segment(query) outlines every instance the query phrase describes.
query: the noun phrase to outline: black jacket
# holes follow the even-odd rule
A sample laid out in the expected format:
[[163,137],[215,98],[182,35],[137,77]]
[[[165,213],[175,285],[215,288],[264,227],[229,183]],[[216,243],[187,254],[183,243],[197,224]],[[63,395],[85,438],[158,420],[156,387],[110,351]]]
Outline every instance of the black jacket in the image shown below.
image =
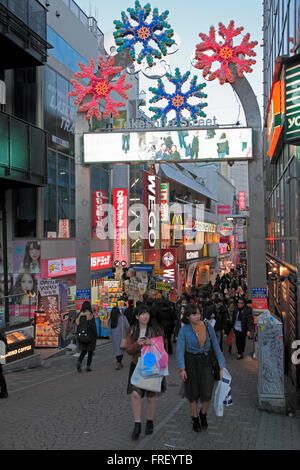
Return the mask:
[[176,321],[177,317],[175,310],[170,302],[164,299],[157,299],[154,303],[151,308],[151,315],[153,319],[157,322],[157,324],[164,328],[169,328],[173,326],[175,321]]
[[[252,308],[245,307],[240,311],[239,320],[241,321],[242,331],[245,332],[252,331],[254,327],[254,321],[252,312]],[[238,311],[238,308],[235,308],[234,313],[233,311],[232,327],[233,329],[235,324]]]

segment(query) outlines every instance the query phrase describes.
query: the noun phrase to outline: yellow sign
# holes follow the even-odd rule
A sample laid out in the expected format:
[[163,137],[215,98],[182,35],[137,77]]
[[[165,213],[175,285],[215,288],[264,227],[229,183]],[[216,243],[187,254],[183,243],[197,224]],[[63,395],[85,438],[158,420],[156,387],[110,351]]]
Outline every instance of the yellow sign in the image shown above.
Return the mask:
[[166,283],[162,283],[162,282],[160,283],[156,283],[156,290],[166,291],[170,291],[171,289],[171,285]]

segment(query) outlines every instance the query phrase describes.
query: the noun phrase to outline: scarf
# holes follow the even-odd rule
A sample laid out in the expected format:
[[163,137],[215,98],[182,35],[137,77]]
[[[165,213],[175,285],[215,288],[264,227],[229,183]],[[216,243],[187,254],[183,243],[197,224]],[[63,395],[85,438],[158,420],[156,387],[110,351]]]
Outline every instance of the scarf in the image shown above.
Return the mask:
[[206,327],[204,323],[201,324],[196,326],[192,326],[193,330],[196,334],[198,338],[201,350],[204,346],[206,341]]

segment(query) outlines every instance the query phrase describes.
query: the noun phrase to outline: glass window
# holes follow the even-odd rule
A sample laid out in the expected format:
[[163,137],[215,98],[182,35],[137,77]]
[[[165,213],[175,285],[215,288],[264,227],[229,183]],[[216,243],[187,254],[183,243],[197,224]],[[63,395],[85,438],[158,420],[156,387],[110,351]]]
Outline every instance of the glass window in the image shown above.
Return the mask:
[[15,199],[14,204],[15,209],[14,226],[14,237],[17,238],[31,237],[36,238],[36,188],[22,188],[16,190],[14,195]]
[[67,46],[65,41],[57,34],[55,34],[54,42],[55,52],[55,56],[57,59],[58,60],[63,63],[66,63],[67,57]]
[[75,239],[75,221],[76,217],[75,206],[75,161],[71,159],[70,160],[70,236]]
[[48,157],[48,185],[44,189],[44,235],[47,239],[49,235],[48,231],[49,232],[57,232],[57,177],[56,158],[56,154],[52,152],[49,152]]
[[58,156],[58,219],[70,219],[70,206],[69,181],[70,177],[69,168],[69,158],[59,155]]

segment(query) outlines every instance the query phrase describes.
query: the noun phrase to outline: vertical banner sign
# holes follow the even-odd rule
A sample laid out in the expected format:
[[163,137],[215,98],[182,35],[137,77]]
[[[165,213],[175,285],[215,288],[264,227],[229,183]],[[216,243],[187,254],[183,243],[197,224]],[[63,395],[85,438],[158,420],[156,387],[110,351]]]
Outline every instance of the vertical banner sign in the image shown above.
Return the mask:
[[159,180],[156,176],[144,171],[143,174],[143,200],[144,206],[148,209],[145,211],[146,215],[146,219],[144,222],[144,250],[150,250],[159,248],[159,211],[157,210],[159,203]]
[[128,267],[129,265],[128,235],[128,200],[127,189],[114,189],[113,192],[114,220],[114,267]]
[[70,238],[69,221],[69,219],[60,219],[59,222],[59,238]]
[[161,222],[169,222],[169,184],[167,183],[161,183]]
[[176,253],[176,249],[172,248],[173,249],[162,249],[161,252],[161,264],[163,271],[163,277],[172,281],[175,283],[175,289],[177,286],[177,270]]
[[35,345],[39,347],[58,347],[59,345],[58,339],[59,339],[61,320],[59,294],[59,286],[58,281],[41,279],[38,282],[38,311],[36,314],[36,322]]
[[291,66],[286,67],[285,90],[286,114],[286,142],[292,142],[299,139],[300,133],[300,89],[299,85],[300,75],[300,64],[298,63]]
[[104,213],[105,213],[104,208],[106,201],[106,191],[104,190],[98,190],[93,192],[93,217],[92,221],[93,235],[94,237],[94,233],[99,239],[105,239],[104,232],[104,227],[103,223]]
[[239,210],[245,210],[246,208],[245,195],[245,191],[240,191],[239,194]]

